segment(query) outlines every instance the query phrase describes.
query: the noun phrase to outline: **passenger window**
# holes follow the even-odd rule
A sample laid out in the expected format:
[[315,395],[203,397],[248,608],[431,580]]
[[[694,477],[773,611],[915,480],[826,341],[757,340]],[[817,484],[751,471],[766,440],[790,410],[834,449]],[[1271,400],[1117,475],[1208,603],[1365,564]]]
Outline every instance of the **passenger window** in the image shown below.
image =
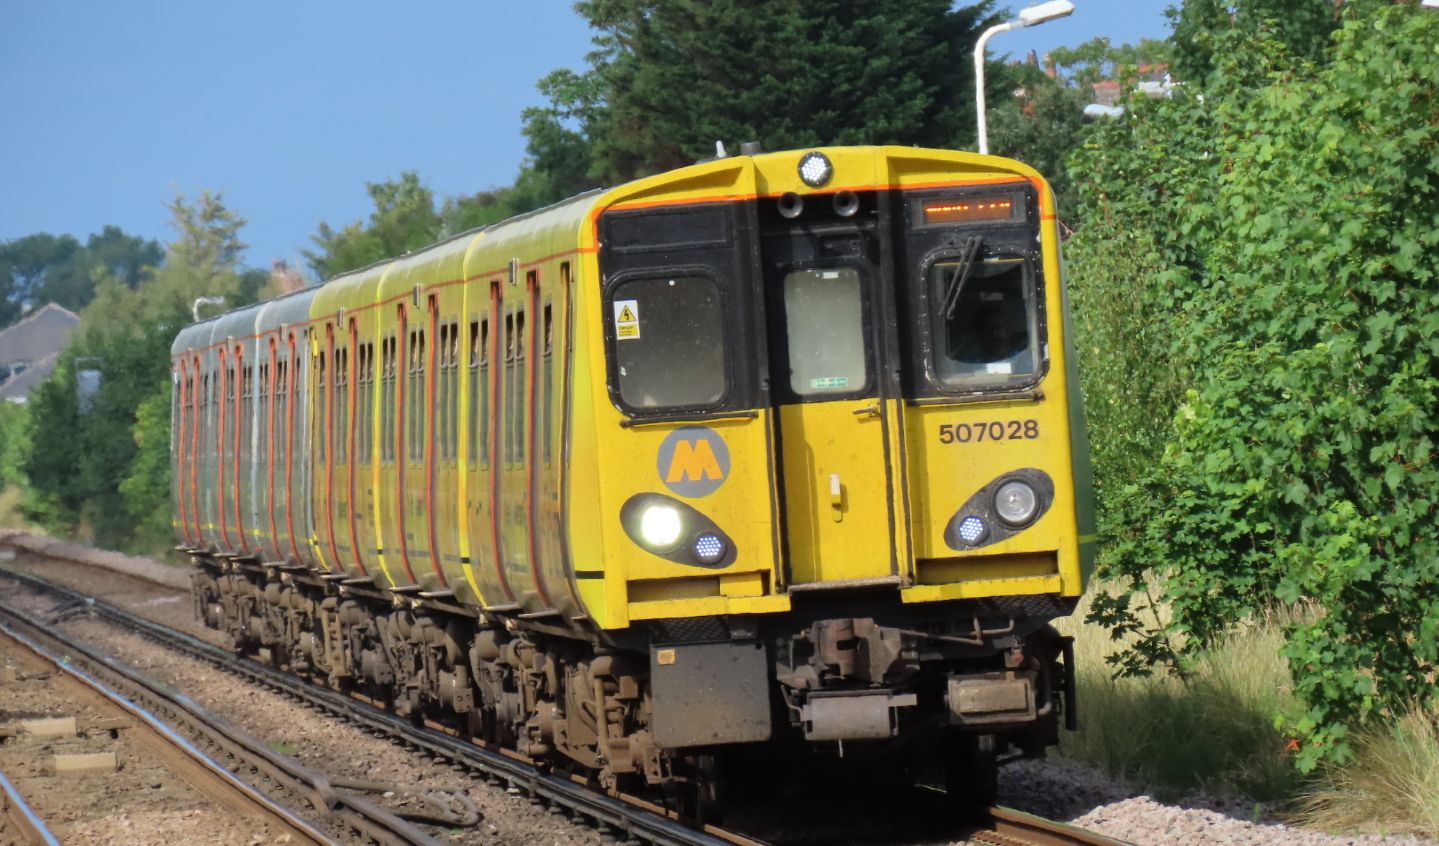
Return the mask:
[[614,287],[608,316],[615,336],[615,355],[620,397],[624,404],[634,409],[688,408],[714,405],[724,398],[727,386],[725,335],[719,288],[712,279],[701,276],[678,276],[627,280]]
[[1036,373],[1042,357],[1037,342],[1037,309],[1032,285],[1028,284],[1027,264],[1021,256],[999,256],[971,262],[944,258],[931,265],[927,277],[935,377],[944,385],[961,388],[1016,381],[1016,377],[1028,377]]
[[832,394],[850,394],[864,389],[869,380],[863,318],[862,288],[859,273],[853,267],[807,269],[791,272],[784,277],[783,293],[791,390],[798,396],[811,397]]

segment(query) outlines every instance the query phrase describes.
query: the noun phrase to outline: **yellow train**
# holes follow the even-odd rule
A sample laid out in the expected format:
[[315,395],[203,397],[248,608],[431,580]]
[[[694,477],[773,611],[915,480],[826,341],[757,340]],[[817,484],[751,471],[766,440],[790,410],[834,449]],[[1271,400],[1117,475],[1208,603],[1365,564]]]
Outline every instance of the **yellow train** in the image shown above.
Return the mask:
[[725,157],[571,199],[184,329],[174,343],[173,495],[176,536],[194,561],[196,613],[245,650],[338,686],[366,690],[410,717],[442,720],[538,759],[589,770],[602,784],[669,783],[691,799],[708,794],[713,762],[730,749],[782,743],[820,755],[913,748],[942,751],[955,801],[984,804],[993,790],[994,759],[1009,749],[1038,754],[1074,716],[1072,657],[1049,621],[1071,612],[1085,585],[1093,546],[1087,447],[1070,339],[1053,194],[1036,171],[1001,157],[902,147],[851,147]]

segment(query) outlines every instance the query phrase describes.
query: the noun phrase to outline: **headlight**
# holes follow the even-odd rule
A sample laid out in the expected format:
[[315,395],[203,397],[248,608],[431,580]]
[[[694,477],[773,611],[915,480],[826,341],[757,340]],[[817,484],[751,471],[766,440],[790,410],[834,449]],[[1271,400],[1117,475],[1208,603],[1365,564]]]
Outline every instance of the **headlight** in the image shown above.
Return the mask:
[[673,549],[679,541],[683,528],[683,523],[679,510],[673,506],[665,504],[652,504],[642,512],[639,525],[640,538],[646,545],[657,551],[668,551]]
[[1017,480],[1011,480],[1000,487],[994,496],[994,509],[999,518],[1011,526],[1021,526],[1033,519],[1038,511],[1039,500],[1034,488],[1025,482]]

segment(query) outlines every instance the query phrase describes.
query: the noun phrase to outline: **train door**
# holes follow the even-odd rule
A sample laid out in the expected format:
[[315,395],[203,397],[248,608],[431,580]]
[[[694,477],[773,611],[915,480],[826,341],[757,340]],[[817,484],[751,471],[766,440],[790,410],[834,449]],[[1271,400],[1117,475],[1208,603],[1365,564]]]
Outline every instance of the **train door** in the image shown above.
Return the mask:
[[406,461],[406,452],[404,419],[410,352],[413,347],[406,334],[409,330],[405,306],[401,303],[396,309],[396,319],[386,327],[388,331],[382,342],[382,395],[378,410],[381,416],[380,441],[380,468],[377,501],[377,518],[383,558],[388,575],[398,586],[415,584],[415,576],[408,553],[404,523],[405,493],[403,484]]
[[770,339],[771,393],[777,416],[778,472],[782,484],[788,578],[791,588],[898,583],[908,571],[908,536],[902,514],[903,462],[897,459],[902,407],[896,400],[896,355],[888,328],[894,307],[881,271],[879,239],[871,220],[863,222],[836,221],[798,228],[775,221],[765,227],[763,252]]
[[366,423],[370,418],[365,405],[370,380],[371,356],[369,342],[361,340],[357,318],[351,316],[346,319],[344,344],[341,348],[336,390],[339,424],[336,428],[334,445],[339,459],[336,480],[336,531],[341,536],[338,545],[347,567],[352,562],[361,575],[369,575],[368,549],[362,540],[361,524],[364,508],[357,502],[358,478],[363,467],[367,472],[370,465],[366,448],[368,441]]

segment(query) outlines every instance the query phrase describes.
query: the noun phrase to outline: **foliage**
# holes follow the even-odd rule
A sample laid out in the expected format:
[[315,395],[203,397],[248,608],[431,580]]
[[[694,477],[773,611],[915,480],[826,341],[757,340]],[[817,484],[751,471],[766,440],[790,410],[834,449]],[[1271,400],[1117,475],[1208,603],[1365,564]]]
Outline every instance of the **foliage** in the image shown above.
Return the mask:
[[[94,300],[81,314],[82,322],[51,377],[30,394],[33,445],[24,467],[34,489],[30,515],[53,530],[69,533],[83,528],[104,546],[148,551],[163,545],[169,530],[162,519],[168,512],[169,346],[177,330],[190,321],[190,304],[199,296],[223,296],[231,307],[245,304],[256,288],[254,275],[241,273],[237,263],[244,246],[238,236],[244,221],[225,206],[221,196],[204,192],[194,203],[179,197],[170,205],[177,239],[168,245],[164,264],[132,289],[110,277],[101,277]],[[76,392],[76,370],[99,369],[103,378],[90,413],[81,413]]]
[[396,180],[367,183],[367,190],[375,208],[367,224],[356,220],[337,231],[322,221],[313,240],[319,248],[319,252],[306,252],[306,256],[321,279],[326,279],[338,273],[366,266],[426,245],[434,241],[441,228],[441,216],[436,212],[433,192],[421,183],[418,172],[406,171]]
[[1002,79],[1012,80],[1012,97],[1009,91],[990,104],[990,143],[993,152],[1026,162],[1046,177],[1056,194],[1061,219],[1067,226],[1076,220],[1079,201],[1065,160],[1080,147],[1086,132],[1083,110],[1094,98],[1093,84],[1105,79],[1116,80],[1123,91],[1133,89],[1142,68],[1167,62],[1171,54],[1169,43],[1146,38],[1136,45],[1112,45],[1108,38],[1099,37],[1073,48],[1057,48],[1045,57],[1046,69],[1028,66],[1004,68]]
[[1225,39],[1250,40],[1262,33],[1290,56],[1309,62],[1323,61],[1329,53],[1328,40],[1338,22],[1336,8],[1342,4],[1332,0],[1185,0],[1180,7],[1168,9],[1173,31],[1171,38],[1175,74],[1181,79],[1198,84],[1212,83],[1211,75],[1222,67]]
[[118,227],[106,225],[101,232],[90,236],[84,245],[70,235],[33,234],[0,245],[0,326],[8,325],[20,316],[22,306],[27,302],[37,307],[52,302],[73,310],[83,308],[93,296],[97,278],[101,275],[113,276],[133,288],[147,269],[158,266],[164,257],[158,243],[126,234]]
[[[780,4],[744,0],[583,0],[575,6],[599,34],[585,74],[557,71],[541,84],[552,105],[525,115],[531,155],[541,173],[565,183],[566,190],[638,177],[713,156],[717,139],[732,146],[756,139],[772,150],[819,145],[892,143],[955,147],[969,144],[973,121],[969,98],[955,94],[973,89],[971,52],[980,30],[992,20],[990,1],[952,9],[948,0],[796,0]],[[574,166],[586,159],[569,153],[586,150],[589,165],[581,175]]]
[[1141,66],[1167,64],[1172,60],[1173,51],[1170,41],[1145,38],[1137,44],[1112,45],[1108,38],[1098,37],[1072,48],[1058,48],[1050,52],[1048,60],[1053,62],[1057,73],[1062,77],[1077,84],[1086,91],[1095,83],[1105,79],[1125,80],[1133,76]]
[[28,410],[26,405],[8,402],[0,402],[0,528],[30,528],[21,511],[22,504],[30,495],[28,481],[24,474],[23,465],[31,447]]
[[422,183],[417,172],[407,170],[397,179],[366,184],[375,208],[368,221],[354,221],[337,231],[323,221],[313,239],[319,250],[305,252],[312,269],[322,280],[418,249],[455,234],[500,221],[549,201],[542,198],[532,206],[519,207],[515,201],[530,202],[526,188],[526,174],[533,174],[533,168],[526,167],[517,186],[446,199],[437,210],[434,193]]
[[0,401],[0,487],[27,484],[22,465],[31,447],[29,429],[29,418],[26,405]]
[[1076,200],[1065,163],[1066,157],[1079,145],[1084,129],[1083,108],[1090,100],[1082,89],[1063,84],[1034,69],[1032,73],[1026,74],[1020,94],[1006,99],[989,115],[989,132],[991,152],[1017,159],[1033,167],[1046,177],[1056,194],[1061,221],[1073,221],[1076,210]]
[[171,536],[171,475],[170,452],[171,396],[168,384],[166,390],[152,393],[143,399],[137,409],[133,436],[135,451],[128,473],[120,483],[119,490],[124,499],[127,514],[135,526],[134,537],[143,545],[162,543]]
[[[1434,465],[1439,374],[1439,125],[1432,119],[1439,88],[1439,19],[1414,7],[1357,2],[1346,5],[1331,54],[1316,64],[1290,52],[1294,33],[1234,25],[1217,30],[1206,100],[1180,96],[1100,132],[1071,165],[1086,176],[1089,220],[1149,221],[1161,231],[1154,256],[1163,268],[1138,281],[1155,304],[1170,302],[1167,355],[1155,358],[1187,386],[1161,456],[1106,505],[1110,528],[1117,528],[1110,568],[1135,588],[1147,585],[1154,564],[1172,619],[1159,625],[1143,621],[1127,595],[1096,603],[1094,618],[1143,638],[1120,668],[1132,672],[1164,660],[1185,671],[1235,623],[1272,603],[1313,602],[1321,611],[1288,624],[1284,650],[1306,711],[1290,727],[1306,739],[1298,761],[1304,768],[1349,757],[1349,731],[1416,701],[1439,700],[1439,528],[1434,519],[1439,472]],[[1113,464],[1097,473],[1112,486],[1125,483]]]

